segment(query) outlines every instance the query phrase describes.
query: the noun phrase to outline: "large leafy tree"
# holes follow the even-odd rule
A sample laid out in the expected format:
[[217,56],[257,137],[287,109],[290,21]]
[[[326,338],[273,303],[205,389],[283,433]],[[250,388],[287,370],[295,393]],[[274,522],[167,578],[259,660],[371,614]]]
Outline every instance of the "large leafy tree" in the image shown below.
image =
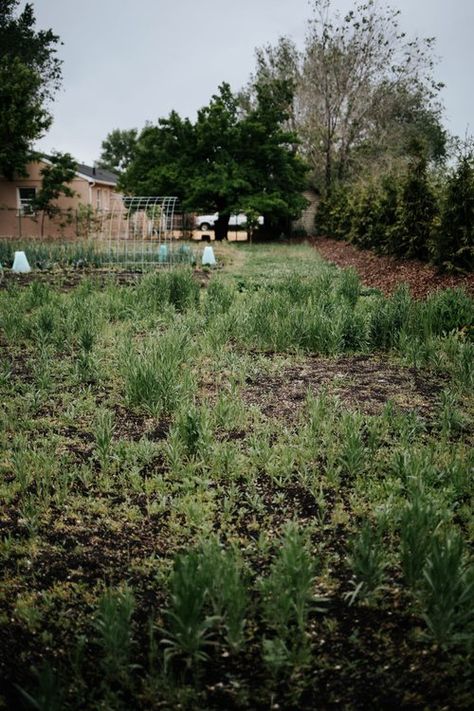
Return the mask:
[[194,170],[194,163],[193,159],[195,142],[194,129],[189,119],[182,119],[174,110],[167,118],[158,119],[157,125],[147,124],[139,135],[134,151],[134,155],[127,169],[121,176],[119,180],[120,187],[129,193],[137,195],[176,195],[182,202],[187,196],[187,187]]
[[135,157],[122,178],[122,186],[129,192],[145,194],[175,194],[181,199],[185,208],[220,213],[215,226],[216,239],[227,236],[229,218],[233,212],[240,211],[265,215],[267,224],[297,216],[306,203],[301,193],[305,185],[306,167],[294,150],[295,136],[283,127],[287,117],[285,107],[291,103],[291,86],[283,81],[278,87],[266,85],[258,88],[255,105],[243,113],[228,84],[222,84],[207,106],[201,109],[194,124],[173,112],[168,119],[161,119],[156,126],[146,126],[138,140]]
[[382,136],[382,143],[388,143],[382,128],[395,130],[395,144],[400,142],[398,133],[408,125],[413,130],[417,124],[420,129],[427,128],[427,118],[436,119],[436,107],[433,102],[440,87],[432,78],[432,58],[433,38],[407,40],[399,25],[399,11],[379,4],[374,0],[358,3],[343,17],[332,11],[331,0],[313,0],[314,14],[309,26],[301,74],[301,130],[307,144],[311,149],[316,171],[320,165],[323,173],[321,181],[329,192],[334,181],[348,178],[354,153],[359,146],[369,146]]
[[274,46],[268,45],[256,51],[256,69],[250,85],[242,95],[243,106],[251,105],[256,87],[284,77],[295,85],[290,114],[291,127],[300,139],[300,151],[311,166],[315,187],[326,193],[330,192],[335,183],[348,180],[363,173],[374,173],[398,163],[405,163],[415,141],[425,145],[425,156],[428,160],[442,158],[446,137],[441,125],[441,108],[436,99],[440,86],[433,79],[433,38],[407,38],[400,27],[398,11],[374,0],[359,1],[343,16],[334,11],[332,0],[312,0],[312,15],[308,24],[305,47],[300,52],[288,38],[280,38]]
[[123,130],[119,129],[112,130],[102,143],[102,150],[98,166],[116,173],[120,175],[128,166],[133,158],[136,146],[138,132],[136,128]]
[[48,110],[48,106],[60,84],[61,78],[61,62],[56,55],[59,38],[50,30],[37,30],[32,4],[27,3],[21,13],[17,13],[19,0],[0,0],[0,173],[9,179],[16,173],[24,173],[25,166],[33,156],[32,143],[43,135],[50,125],[52,118]]

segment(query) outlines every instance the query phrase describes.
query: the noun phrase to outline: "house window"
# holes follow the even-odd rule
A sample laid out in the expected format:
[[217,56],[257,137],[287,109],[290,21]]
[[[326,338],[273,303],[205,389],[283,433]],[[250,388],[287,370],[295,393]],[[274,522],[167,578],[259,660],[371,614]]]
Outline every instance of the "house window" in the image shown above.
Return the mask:
[[20,214],[27,215],[35,214],[34,212],[32,204],[36,196],[36,188],[28,187],[18,187],[18,202]]
[[96,209],[99,210],[101,209],[102,205],[102,193],[101,189],[97,189],[96,192]]

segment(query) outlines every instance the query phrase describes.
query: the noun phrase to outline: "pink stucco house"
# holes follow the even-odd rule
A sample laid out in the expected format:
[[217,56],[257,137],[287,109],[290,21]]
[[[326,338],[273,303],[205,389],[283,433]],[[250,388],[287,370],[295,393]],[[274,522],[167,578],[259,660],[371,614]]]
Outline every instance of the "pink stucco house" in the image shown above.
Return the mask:
[[[121,197],[117,189],[117,176],[112,172],[82,164],[77,164],[76,175],[69,185],[74,192],[74,197],[61,196],[56,203],[62,212],[52,220],[46,218],[43,228],[45,237],[61,237],[72,238],[83,235],[93,222],[96,215],[107,213],[111,208],[113,200]],[[27,165],[25,177],[17,177],[10,181],[0,175],[0,237],[40,237],[42,219],[31,210],[31,202],[42,183],[41,170],[48,162],[47,157]]]

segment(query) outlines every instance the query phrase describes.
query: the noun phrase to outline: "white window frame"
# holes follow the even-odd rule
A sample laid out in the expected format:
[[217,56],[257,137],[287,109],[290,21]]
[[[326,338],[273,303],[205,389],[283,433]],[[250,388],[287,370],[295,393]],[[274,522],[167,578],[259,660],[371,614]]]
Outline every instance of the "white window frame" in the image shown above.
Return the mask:
[[[34,215],[35,213],[33,209],[31,204],[36,196],[37,192],[37,188],[29,186],[17,186],[17,195],[18,213],[25,216]],[[21,190],[34,191],[34,197],[30,198],[21,198]]]

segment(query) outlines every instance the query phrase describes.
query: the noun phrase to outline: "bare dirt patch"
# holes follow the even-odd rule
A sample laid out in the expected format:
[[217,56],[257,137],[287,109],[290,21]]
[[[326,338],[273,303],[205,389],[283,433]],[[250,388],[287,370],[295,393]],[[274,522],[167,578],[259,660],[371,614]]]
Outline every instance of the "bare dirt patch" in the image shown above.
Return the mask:
[[35,270],[27,274],[17,274],[10,271],[5,271],[4,276],[0,283],[0,289],[16,287],[27,287],[34,282],[40,282],[55,287],[61,292],[66,292],[75,288],[86,278],[91,279],[99,288],[103,288],[112,283],[120,285],[135,285],[142,273],[131,270],[120,270],[93,268],[84,268],[82,269],[57,269],[41,271]]
[[417,411],[420,415],[429,418],[436,405],[444,381],[441,377],[421,372],[415,369],[395,365],[373,356],[362,355],[331,358],[311,357],[286,369],[280,375],[270,375],[264,374],[248,379],[242,396],[247,403],[258,405],[266,416],[295,421],[304,403],[308,392],[318,395],[325,389],[333,395],[338,396],[350,409],[357,410],[369,415],[380,414],[387,402],[392,401],[400,411]]

